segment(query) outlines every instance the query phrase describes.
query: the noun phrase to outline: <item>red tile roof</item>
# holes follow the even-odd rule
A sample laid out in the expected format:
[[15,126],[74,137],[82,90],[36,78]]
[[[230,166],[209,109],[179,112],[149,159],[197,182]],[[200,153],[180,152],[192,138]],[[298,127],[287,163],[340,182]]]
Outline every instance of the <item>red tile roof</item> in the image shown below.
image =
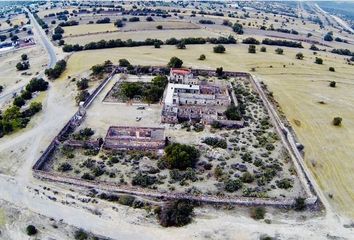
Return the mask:
[[191,70],[189,69],[182,69],[172,68],[171,70],[173,74],[175,74],[186,75],[191,73]]

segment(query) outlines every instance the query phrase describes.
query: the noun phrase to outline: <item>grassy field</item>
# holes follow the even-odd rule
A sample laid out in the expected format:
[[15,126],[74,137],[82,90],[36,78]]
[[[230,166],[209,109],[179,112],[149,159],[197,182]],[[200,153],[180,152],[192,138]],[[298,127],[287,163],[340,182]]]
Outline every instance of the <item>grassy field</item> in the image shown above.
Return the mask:
[[64,27],[64,37],[66,36],[86,34],[93,33],[104,32],[117,31],[118,29],[119,28],[115,27],[113,23],[108,23],[110,24],[83,24],[81,25]]
[[220,35],[216,33],[209,31],[201,29],[193,29],[188,30],[160,30],[142,31],[120,32],[115,32],[109,33],[99,34],[84,36],[71,37],[65,38],[65,42],[69,44],[77,44],[75,43],[83,44],[94,41],[99,41],[103,39],[107,40],[116,39],[120,39],[125,40],[129,39],[136,40],[144,40],[148,38],[155,38],[163,40],[173,37],[179,38],[194,37],[219,37]]
[[[160,50],[152,47],[122,48],[88,51],[76,53],[69,59],[67,71],[63,74],[63,78],[85,71],[95,64],[101,63],[108,59],[116,63],[121,58],[126,58],[133,64],[152,65],[150,64],[165,65],[172,56],[176,56],[184,60],[184,65],[196,68],[207,68],[214,69],[222,65],[225,70],[248,71],[253,67],[257,68],[254,74],[267,83],[295,130],[300,140],[305,146],[306,151],[305,159],[325,193],[333,193],[333,199],[329,199],[340,213],[353,218],[354,191],[351,185],[354,179],[352,173],[354,169],[352,162],[354,155],[354,109],[351,105],[354,101],[354,68],[346,64],[342,56],[321,52],[317,55],[325,60],[323,65],[314,64],[314,57],[311,51],[285,48],[284,55],[278,55],[273,52],[276,47],[267,47],[267,53],[247,54],[247,45],[226,46],[227,52],[223,54],[216,54],[212,52],[212,45],[201,45],[187,46],[187,50],[179,50],[172,46],[163,46]],[[343,116],[343,127],[335,127],[330,124],[334,116]],[[301,50],[305,56],[304,60],[295,60],[295,54]],[[328,83],[333,80],[337,81],[337,88],[328,88]],[[197,60],[200,54],[205,54],[207,58],[204,62]],[[336,73],[327,71],[330,66],[335,67]],[[327,104],[318,104],[322,100]],[[314,168],[312,162],[316,163]]]

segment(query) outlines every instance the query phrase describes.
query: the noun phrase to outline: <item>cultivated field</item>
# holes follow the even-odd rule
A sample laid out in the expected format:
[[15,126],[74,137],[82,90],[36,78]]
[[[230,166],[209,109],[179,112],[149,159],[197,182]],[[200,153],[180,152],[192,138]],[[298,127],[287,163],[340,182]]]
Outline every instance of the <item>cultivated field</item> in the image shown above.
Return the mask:
[[[249,71],[254,66],[256,71],[255,75],[260,77],[270,88],[296,132],[301,142],[305,144],[306,153],[305,158],[308,165],[311,169],[325,192],[334,194],[332,201],[341,214],[353,217],[354,213],[352,206],[354,202],[354,192],[351,187],[353,166],[351,162],[353,158],[354,150],[353,146],[354,140],[354,110],[351,104],[353,100],[354,82],[353,78],[354,72],[353,67],[346,64],[343,56],[336,55],[320,51],[317,56],[324,58],[324,65],[314,64],[314,57],[311,51],[306,49],[310,46],[304,43],[305,49],[295,49],[285,48],[284,55],[278,55],[273,52],[276,47],[267,47],[267,53],[247,54],[247,45],[238,44],[231,46],[226,46],[227,52],[223,54],[213,54],[211,45],[203,45],[187,46],[187,50],[179,50],[172,46],[163,46],[160,50],[152,47],[121,48],[74,53],[69,60],[68,69],[63,76],[64,77],[76,72],[83,72],[95,64],[101,63],[109,58],[115,63],[121,58],[126,58],[133,64],[149,65],[154,64],[165,65],[172,56],[177,56],[184,60],[185,66],[190,66],[194,68],[208,68],[213,69],[222,66],[227,70],[242,71]],[[343,116],[343,126],[337,129],[330,124],[334,116]],[[306,56],[304,60],[295,60],[295,54],[300,51]],[[329,80],[337,80],[338,88],[328,88]],[[205,54],[207,59],[203,61],[196,60],[200,54]],[[327,71],[330,66],[335,67],[336,73]],[[302,125],[296,126],[294,119],[298,120]],[[316,103],[321,100],[328,104],[323,105]],[[312,160],[316,161],[316,167],[312,167]]]

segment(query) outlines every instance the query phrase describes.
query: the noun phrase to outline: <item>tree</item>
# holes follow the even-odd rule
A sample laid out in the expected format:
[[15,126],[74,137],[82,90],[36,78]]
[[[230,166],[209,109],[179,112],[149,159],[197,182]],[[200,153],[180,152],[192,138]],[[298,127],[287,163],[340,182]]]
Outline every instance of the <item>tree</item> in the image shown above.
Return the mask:
[[129,61],[126,59],[119,59],[119,66],[122,67],[127,67],[131,65]]
[[329,32],[324,36],[324,40],[327,41],[333,41],[333,32]]
[[173,68],[181,68],[183,64],[183,61],[177,57],[172,57],[169,62],[168,65],[168,67]]
[[336,86],[336,81],[331,81],[329,85],[330,87],[335,88]]
[[248,52],[249,53],[254,53],[252,54],[256,53],[256,46],[254,45],[249,45]]
[[165,148],[165,152],[164,161],[166,165],[167,168],[171,169],[175,169],[184,170],[189,167],[194,167],[199,158],[199,152],[195,147],[188,145],[176,143],[173,143]]
[[177,200],[166,204],[166,205],[161,208],[157,210],[157,214],[160,224],[164,227],[168,227],[173,226],[180,227],[186,225],[190,223],[192,219],[193,213],[194,208],[192,203],[188,201],[181,200]]
[[296,54],[296,59],[303,60],[304,56],[303,53],[300,52]]
[[186,46],[184,41],[181,41],[176,45],[177,49],[186,49]]
[[340,126],[342,122],[342,118],[340,117],[334,117],[333,121],[333,125],[336,126]]
[[247,172],[245,172],[241,177],[242,182],[247,183],[252,183],[254,179],[254,177],[251,173]]
[[319,49],[316,45],[312,44],[310,48],[310,50],[317,51],[319,51]]
[[315,62],[317,64],[323,64],[323,59],[318,57],[316,57]]
[[260,52],[266,52],[266,47],[262,46],[260,49]]
[[120,19],[119,19],[115,21],[114,25],[119,28],[124,26],[124,22]]
[[28,225],[26,229],[26,231],[28,236],[32,236],[36,234],[37,234],[38,231],[37,231],[36,227],[32,225]]
[[213,48],[214,53],[224,53],[226,50],[224,46],[222,45],[218,45]]
[[19,96],[15,98],[13,102],[14,105],[19,107],[23,107],[21,106],[25,105],[25,100],[20,96]]
[[282,48],[278,48],[274,50],[276,51],[275,52],[280,55],[282,55],[284,51]]
[[154,43],[154,47],[156,48],[160,48],[161,47],[161,43],[157,41]]
[[224,113],[227,119],[230,120],[235,120],[240,121],[242,119],[239,109],[234,105],[230,105]]
[[20,71],[27,70],[29,67],[29,63],[25,61],[17,63],[16,67],[18,71]]
[[221,77],[223,74],[223,67],[216,68],[216,71],[215,71],[218,77]]
[[4,86],[0,85],[0,94],[3,90],[3,87]]
[[163,28],[163,26],[162,25],[158,25],[155,27],[159,30],[162,30]]
[[146,19],[146,21],[150,22],[155,20],[150,16],[149,15]]
[[201,60],[202,61],[206,59],[206,56],[203,54],[202,53],[198,59],[199,60]]
[[22,54],[21,57],[22,61],[24,61],[28,60],[28,55],[26,54]]
[[329,71],[334,72],[335,72],[335,68],[333,67],[329,67]]
[[305,198],[299,197],[295,199],[294,209],[297,211],[301,211],[305,210],[306,207]]
[[239,34],[243,34],[244,33],[243,30],[243,26],[242,25],[238,23],[234,23],[233,27],[232,28],[235,33]]
[[79,104],[81,102],[85,101],[90,95],[88,91],[86,90],[82,90],[84,91],[80,91],[75,98],[77,104]]
[[45,70],[45,74],[51,79],[55,79],[59,77],[66,68],[66,62],[65,60],[61,60],[59,61],[58,61],[54,67],[55,68],[50,68]]

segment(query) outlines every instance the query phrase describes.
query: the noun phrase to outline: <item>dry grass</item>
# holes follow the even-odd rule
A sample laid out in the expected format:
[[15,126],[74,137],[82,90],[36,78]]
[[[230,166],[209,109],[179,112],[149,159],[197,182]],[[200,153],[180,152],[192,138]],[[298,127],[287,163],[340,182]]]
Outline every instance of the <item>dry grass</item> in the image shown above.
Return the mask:
[[[352,161],[354,154],[353,144],[354,140],[354,110],[352,106],[354,87],[354,68],[346,64],[342,56],[322,52],[317,55],[324,59],[324,65],[314,64],[314,57],[311,51],[301,50],[305,55],[305,59],[301,61],[295,59],[295,54],[300,50],[285,48],[285,55],[276,55],[273,50],[277,47],[267,47],[267,53],[248,54],[246,45],[240,45],[226,46],[227,54],[213,54],[211,45],[202,45],[188,46],[186,50],[179,50],[172,46],[163,46],[160,50],[149,47],[108,49],[75,53],[69,60],[68,68],[63,77],[76,73],[83,72],[95,64],[101,63],[109,58],[116,63],[121,58],[126,58],[134,64],[150,65],[155,64],[165,65],[172,56],[177,56],[184,60],[185,66],[198,67],[214,69],[222,65],[226,70],[243,71],[249,71],[252,67],[256,67],[255,74],[267,83],[295,130],[301,142],[305,145],[306,153],[305,159],[325,193],[332,193],[334,206],[343,214],[354,217],[354,192],[352,187],[353,177],[353,166]],[[335,127],[330,124],[334,116],[343,116],[343,127]],[[339,87],[335,88],[328,87],[328,83],[333,80],[337,81]],[[206,54],[207,60],[202,62],[197,60],[200,54]],[[327,71],[330,66],[335,67],[336,73]],[[300,126],[294,125],[294,119],[301,122]],[[316,161],[316,167],[310,166],[312,161]],[[328,104],[319,104],[318,101],[323,101]]]
[[118,29],[119,28],[115,27],[113,23],[108,23],[110,24],[83,24],[81,25],[64,27],[64,37],[74,35],[72,36],[84,34],[89,34],[103,32],[117,31]]
[[142,41],[148,38],[155,38],[163,40],[173,37],[179,38],[194,37],[219,37],[219,34],[210,31],[199,29],[193,30],[162,30],[140,31],[122,32],[118,32],[99,34],[84,36],[73,37],[65,38],[65,42],[69,44],[74,44],[76,43],[83,44],[94,41],[98,41],[103,39],[107,40],[116,39],[120,39],[125,40],[130,39],[139,41]]

